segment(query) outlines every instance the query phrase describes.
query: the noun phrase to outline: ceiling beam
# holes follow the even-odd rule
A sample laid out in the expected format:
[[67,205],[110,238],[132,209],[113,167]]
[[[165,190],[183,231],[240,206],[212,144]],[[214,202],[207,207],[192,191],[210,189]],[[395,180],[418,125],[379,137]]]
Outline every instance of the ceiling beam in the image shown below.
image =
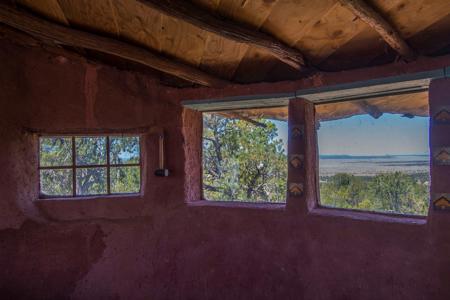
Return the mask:
[[192,4],[188,1],[184,0],[138,0],[143,4],[166,15],[189,23],[197,27],[220,36],[224,38],[266,50],[281,61],[291,66],[296,69],[300,69],[305,68],[305,62],[303,54],[298,50],[287,45],[268,34],[263,33],[253,28],[228,20],[214,16],[209,12]]
[[377,106],[369,104],[367,101],[361,101],[356,103],[358,104],[357,105],[365,112],[375,119],[377,119],[383,115],[383,112],[379,110],[379,109]]
[[117,40],[86,32],[69,28],[53,23],[16,9],[8,5],[0,4],[0,22],[45,40],[51,40],[58,44],[69,46],[80,47],[113,55],[138,63],[197,84],[213,87],[222,87],[228,84],[228,82],[186,64],[167,58],[143,48],[131,45]]
[[372,7],[363,0],[339,0],[341,4],[345,6],[364,22],[377,32],[386,42],[406,60],[413,60],[416,56],[415,52],[406,42],[401,36],[399,32],[379,13]]

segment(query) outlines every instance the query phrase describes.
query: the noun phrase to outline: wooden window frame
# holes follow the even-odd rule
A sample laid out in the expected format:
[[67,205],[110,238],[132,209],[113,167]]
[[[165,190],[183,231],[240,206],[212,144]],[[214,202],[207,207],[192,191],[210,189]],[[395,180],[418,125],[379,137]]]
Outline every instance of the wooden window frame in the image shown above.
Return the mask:
[[[38,136],[38,160],[39,194],[39,199],[66,198],[83,198],[107,196],[134,195],[139,195],[142,190],[142,160],[143,162],[142,155],[142,134],[113,134],[47,134]],[[41,166],[40,159],[41,149],[40,147],[42,138],[53,138],[56,137],[71,138],[72,164],[68,166]],[[78,165],[76,163],[76,146],[75,139],[78,137],[102,137],[106,139],[106,164]],[[76,169],[89,169],[91,168],[106,168],[106,179],[107,189],[106,193],[97,194],[79,195],[76,192]],[[110,137],[139,137],[139,163],[117,164],[111,164],[110,159]],[[42,193],[41,186],[41,170],[72,170],[72,195],[47,195]],[[139,185],[139,191],[128,193],[111,193],[111,183],[110,172],[111,168],[116,168],[118,167],[139,167],[140,172]]]

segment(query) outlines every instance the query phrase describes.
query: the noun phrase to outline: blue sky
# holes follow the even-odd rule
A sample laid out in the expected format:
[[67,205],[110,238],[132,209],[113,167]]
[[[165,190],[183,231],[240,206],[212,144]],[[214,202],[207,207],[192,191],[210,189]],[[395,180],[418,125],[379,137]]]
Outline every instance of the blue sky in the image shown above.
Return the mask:
[[[429,136],[429,117],[415,117],[411,119],[402,116],[398,114],[391,114],[385,113],[379,119],[375,119],[368,115],[360,115],[338,120],[321,122],[320,128],[318,131],[318,139],[319,151],[321,155],[395,155],[418,154],[429,154],[429,148],[428,144]],[[281,139],[282,139],[287,146],[287,122],[275,122]]]

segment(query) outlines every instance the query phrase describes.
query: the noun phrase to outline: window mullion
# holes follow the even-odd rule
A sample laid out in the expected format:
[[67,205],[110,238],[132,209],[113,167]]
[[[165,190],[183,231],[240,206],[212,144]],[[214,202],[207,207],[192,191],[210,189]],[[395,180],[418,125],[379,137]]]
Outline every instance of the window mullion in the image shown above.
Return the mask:
[[75,142],[75,138],[76,137],[72,136],[72,177],[73,175],[72,181],[73,195],[75,198],[76,194],[76,155]]
[[110,179],[110,141],[109,136],[106,137],[106,141],[107,161],[107,194],[111,194]]

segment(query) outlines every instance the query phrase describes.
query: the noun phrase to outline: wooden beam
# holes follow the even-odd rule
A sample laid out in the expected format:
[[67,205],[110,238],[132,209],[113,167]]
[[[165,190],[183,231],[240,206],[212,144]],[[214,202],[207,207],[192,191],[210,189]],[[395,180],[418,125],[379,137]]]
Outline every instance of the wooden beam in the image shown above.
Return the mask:
[[366,101],[361,101],[357,103],[361,108],[364,111],[368,114],[375,119],[377,119],[383,115],[383,111],[382,113],[376,106],[370,104]]
[[244,25],[239,24],[232,21],[213,16],[210,12],[197,7],[185,0],[138,0],[143,4],[166,15],[189,23],[204,30],[218,35],[227,39],[257,47],[265,50],[269,52],[280,60],[296,69],[300,69],[305,67],[305,61],[303,55],[300,51],[285,44],[269,35]]
[[372,7],[363,0],[339,0],[341,4],[342,4],[354,13],[358,17],[372,28],[396,51],[404,58],[407,60],[413,60],[416,56],[414,51],[406,42],[401,36],[397,30],[386,20]]
[[242,113],[234,112],[221,112],[217,114],[230,118],[239,119],[245,121],[254,125],[258,127],[266,128],[267,126],[266,124],[259,122],[241,114]]
[[213,87],[222,87],[228,84],[228,82],[188,65],[159,55],[148,50],[113,39],[69,28],[47,21],[4,4],[0,4],[0,22],[25,32],[42,39],[51,40],[63,45],[80,47],[113,55],[138,63],[142,64],[165,73],[202,85]]

